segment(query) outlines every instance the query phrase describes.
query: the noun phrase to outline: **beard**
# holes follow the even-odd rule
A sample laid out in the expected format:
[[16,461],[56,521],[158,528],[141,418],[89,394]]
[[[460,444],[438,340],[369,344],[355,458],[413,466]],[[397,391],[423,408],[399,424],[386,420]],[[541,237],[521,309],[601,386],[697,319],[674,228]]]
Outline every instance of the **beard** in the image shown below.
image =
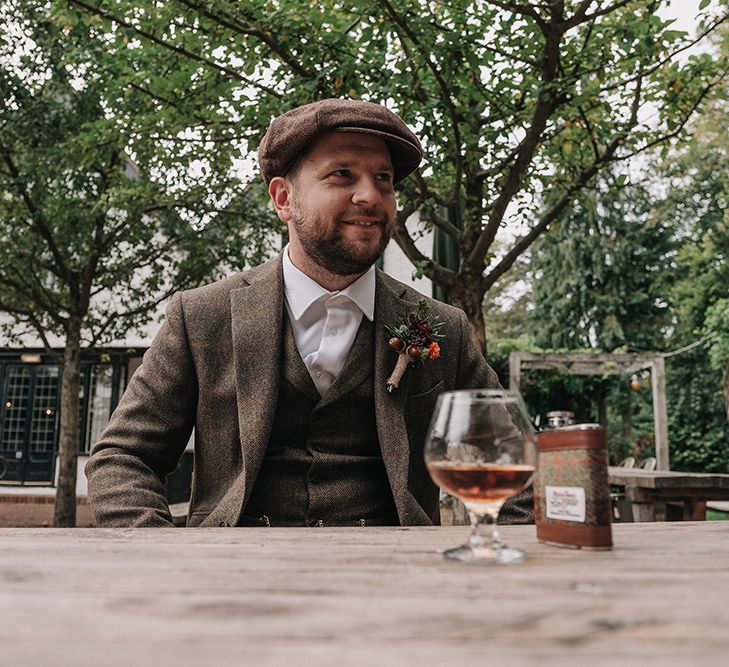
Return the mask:
[[[296,228],[298,238],[305,253],[313,262],[334,275],[346,276],[364,273],[375,263],[388,245],[394,224],[394,217],[388,217],[380,211],[369,209],[358,209],[358,214],[369,218],[376,217],[382,218],[383,222],[379,224],[380,238],[377,243],[365,244],[346,239],[342,233],[343,219],[334,219],[332,227],[323,216],[310,214],[305,211],[296,203],[293,207],[292,223]],[[351,213],[346,217],[350,219],[358,217],[356,213]]]

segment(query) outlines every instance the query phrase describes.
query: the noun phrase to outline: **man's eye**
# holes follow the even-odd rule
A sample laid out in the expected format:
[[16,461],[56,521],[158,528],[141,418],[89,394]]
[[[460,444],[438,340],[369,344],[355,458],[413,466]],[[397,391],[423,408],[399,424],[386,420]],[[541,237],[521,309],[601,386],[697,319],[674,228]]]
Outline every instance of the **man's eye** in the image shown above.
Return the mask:
[[333,172],[332,173],[333,176],[346,177],[350,175],[350,171],[343,169],[339,170],[337,170]]
[[389,182],[392,180],[392,176],[390,173],[384,172],[382,173],[377,175],[377,179],[382,181]]

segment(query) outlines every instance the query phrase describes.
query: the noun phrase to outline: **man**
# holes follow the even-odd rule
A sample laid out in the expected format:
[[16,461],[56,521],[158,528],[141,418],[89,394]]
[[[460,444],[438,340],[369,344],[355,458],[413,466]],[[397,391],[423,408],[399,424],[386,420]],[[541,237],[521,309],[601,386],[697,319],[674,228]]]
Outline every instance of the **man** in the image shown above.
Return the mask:
[[388,394],[386,384],[397,358],[385,329],[415,311],[420,295],[374,268],[392,233],[396,212],[394,185],[418,167],[422,154],[419,141],[398,116],[381,106],[361,101],[326,100],[292,110],[273,121],[259,148],[259,164],[276,212],[289,228],[290,243],[278,257],[261,266],[203,287],[173,296],[164,322],[88,462],[89,497],[98,526],[172,526],[163,480],[174,469],[194,426],[195,442],[193,483],[188,526],[270,526],[426,525],[439,523],[438,493],[425,468],[422,449],[437,394],[450,389],[499,386],[497,379],[470,337],[464,312],[431,300],[432,312],[444,321],[440,360],[409,367],[396,391]]

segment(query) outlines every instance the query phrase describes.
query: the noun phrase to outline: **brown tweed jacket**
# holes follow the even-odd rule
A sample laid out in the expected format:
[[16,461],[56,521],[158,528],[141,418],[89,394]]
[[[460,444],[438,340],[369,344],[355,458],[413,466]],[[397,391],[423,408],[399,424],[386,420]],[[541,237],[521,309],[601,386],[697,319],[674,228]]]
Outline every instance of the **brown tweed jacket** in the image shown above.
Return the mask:
[[[172,526],[163,480],[175,467],[195,427],[194,476],[188,526],[235,526],[252,488],[267,446],[279,389],[284,304],[281,256],[263,265],[200,288],[174,295],[168,307],[166,319],[95,448],[86,468],[90,502],[98,526]],[[496,376],[470,338],[468,321],[463,311],[432,300],[433,313],[445,320],[441,359],[409,368],[397,392],[388,394],[385,383],[395,364],[397,355],[390,347],[384,325],[392,325],[414,310],[421,295],[378,270],[376,282],[374,377],[377,429],[382,454],[401,525],[426,525],[439,522],[437,489],[429,479],[423,461],[423,444],[438,393],[459,388],[499,386]]]

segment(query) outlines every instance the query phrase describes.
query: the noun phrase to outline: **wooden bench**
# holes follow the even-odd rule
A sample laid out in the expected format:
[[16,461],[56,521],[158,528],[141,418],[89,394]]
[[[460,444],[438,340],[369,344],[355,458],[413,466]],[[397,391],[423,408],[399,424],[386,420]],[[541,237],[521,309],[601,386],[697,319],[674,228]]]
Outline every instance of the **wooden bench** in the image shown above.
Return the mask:
[[725,474],[664,471],[616,467],[609,467],[609,481],[611,485],[624,487],[626,499],[632,503],[633,516],[636,522],[676,519],[681,520],[705,520],[707,506],[707,502],[729,501],[729,475]]

